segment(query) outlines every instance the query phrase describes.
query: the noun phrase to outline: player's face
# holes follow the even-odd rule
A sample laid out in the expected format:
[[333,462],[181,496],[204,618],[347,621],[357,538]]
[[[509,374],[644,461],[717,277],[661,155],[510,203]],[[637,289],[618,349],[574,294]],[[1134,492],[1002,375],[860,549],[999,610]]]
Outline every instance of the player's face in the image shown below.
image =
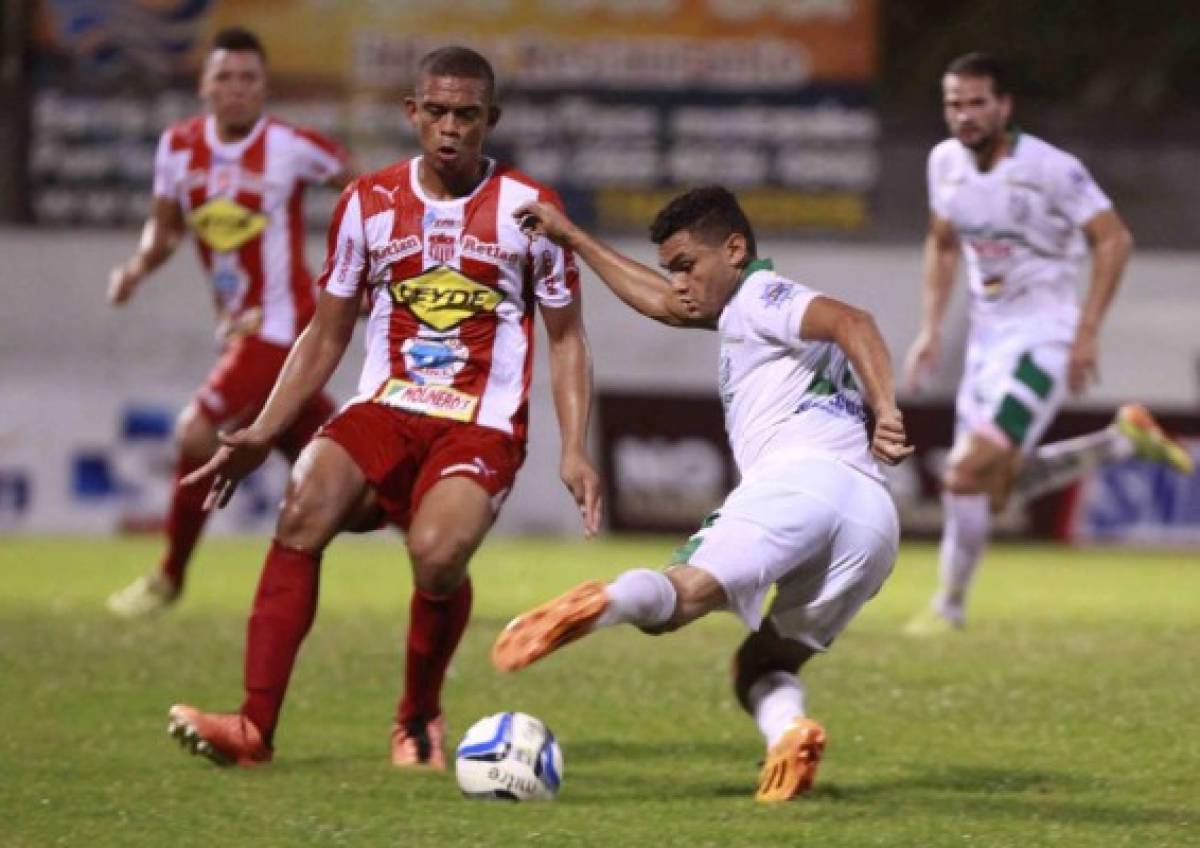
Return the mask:
[[258,52],[242,50],[234,51],[220,49],[213,51],[208,58],[201,80],[200,94],[221,126],[237,130],[250,128],[261,117],[265,104],[267,83],[264,63]]
[[406,108],[409,119],[418,134],[426,162],[437,171],[446,174],[474,174],[481,158],[485,138],[499,117],[499,110],[490,102],[485,81],[472,78],[448,76],[427,76],[421,80],[413,97],[406,98]]
[[732,234],[722,243],[709,243],[687,230],[681,230],[670,236],[659,246],[658,257],[660,264],[666,271],[671,286],[691,318],[700,321],[713,321],[719,316],[736,286],[746,255],[746,241],[740,234]]
[[1011,98],[1007,95],[996,95],[992,81],[989,77],[948,74],[943,77],[943,105],[945,119],[950,133],[969,149],[979,151],[994,145],[1006,129],[1011,113]]

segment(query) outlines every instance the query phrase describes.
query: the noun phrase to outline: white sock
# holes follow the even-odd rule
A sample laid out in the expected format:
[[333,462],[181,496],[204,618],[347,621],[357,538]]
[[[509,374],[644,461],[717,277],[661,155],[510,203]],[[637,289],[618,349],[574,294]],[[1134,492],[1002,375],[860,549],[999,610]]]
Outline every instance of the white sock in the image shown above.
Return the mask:
[[1097,432],[1044,445],[1038,448],[1022,467],[1015,483],[1014,494],[1023,498],[1031,498],[1064,488],[1103,464],[1128,458],[1134,454],[1134,446],[1128,438],[1112,427]]
[[669,579],[662,572],[642,568],[624,572],[606,587],[610,604],[592,626],[593,630],[618,624],[626,623],[641,627],[652,627],[667,622],[674,612],[676,603],[676,591]]
[[987,495],[958,495],[947,493],[942,496],[945,518],[939,557],[940,589],[933,602],[934,609],[945,618],[959,625],[963,622],[966,596],[987,543],[990,529],[990,517]]
[[781,671],[775,671],[766,674],[756,680],[749,688],[747,698],[757,724],[765,738],[768,747],[773,746],[790,727],[794,719],[805,715],[804,689],[797,675]]

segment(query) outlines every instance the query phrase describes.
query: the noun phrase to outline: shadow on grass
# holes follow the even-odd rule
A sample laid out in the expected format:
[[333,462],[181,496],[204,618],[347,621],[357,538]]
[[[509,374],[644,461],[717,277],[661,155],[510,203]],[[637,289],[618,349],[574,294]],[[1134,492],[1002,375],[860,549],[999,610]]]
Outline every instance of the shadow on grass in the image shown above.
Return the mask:
[[[876,780],[857,782],[822,782],[819,776],[815,789],[802,800],[883,820],[914,816],[1016,819],[1073,825],[1120,826],[1181,825],[1194,818],[1189,810],[1088,800],[1077,797],[1086,793],[1110,791],[1092,780],[1066,772],[951,764]],[[586,762],[600,769],[652,760],[675,765],[668,781],[659,770],[623,770],[619,781],[588,784],[583,803],[640,800],[668,802],[706,797],[748,799],[753,793],[757,777],[757,764],[746,758],[745,746],[734,742],[700,741],[686,745],[578,740],[573,747],[578,762]],[[745,780],[733,779],[730,772],[744,762]]]

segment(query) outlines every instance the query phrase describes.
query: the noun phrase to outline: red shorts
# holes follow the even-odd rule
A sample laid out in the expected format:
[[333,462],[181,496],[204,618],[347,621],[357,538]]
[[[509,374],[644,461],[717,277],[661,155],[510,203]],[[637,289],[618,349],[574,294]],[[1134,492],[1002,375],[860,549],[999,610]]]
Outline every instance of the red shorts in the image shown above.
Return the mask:
[[509,435],[493,428],[406,412],[370,400],[350,404],[334,417],[317,435],[329,438],[345,449],[370,482],[387,517],[402,529],[407,529],[424,495],[441,479],[460,476],[472,479],[491,496],[494,510],[498,511],[514,482],[525,455],[524,445]]
[[[200,410],[218,429],[230,431],[250,424],[264,406],[287,356],[290,348],[267,342],[250,335],[229,345],[209,375],[204,386],[195,394],[195,401]],[[334,410],[334,403],[322,392],[306,403],[295,421],[278,442],[279,449],[293,461]]]

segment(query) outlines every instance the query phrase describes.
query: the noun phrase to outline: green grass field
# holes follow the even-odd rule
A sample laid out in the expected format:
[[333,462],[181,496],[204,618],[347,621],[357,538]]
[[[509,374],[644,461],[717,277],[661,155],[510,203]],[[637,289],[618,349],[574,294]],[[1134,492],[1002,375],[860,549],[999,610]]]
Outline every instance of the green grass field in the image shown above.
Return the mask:
[[924,602],[934,577],[934,548],[908,545],[890,582],[828,654],[807,668],[810,710],[829,729],[830,745],[814,793],[792,804],[763,809],[751,800],[761,749],[758,733],[728,692],[727,663],[741,632],[731,616],[716,616],[680,633],[651,640],[631,630],[606,631],[518,675],[500,676],[486,661],[491,640],[507,617],[577,581],[663,560],[671,541],[491,541],[475,559],[476,613],[452,671],[444,701],[455,738],[477,717],[506,708],[530,711],[555,728],[566,754],[566,785],[557,803],[537,805],[470,802],[460,798],[451,775],[397,773],[388,763],[388,728],[398,688],[408,592],[407,565],[399,541],[349,540],[334,545],[326,559],[321,612],[301,656],[279,733],[275,763],[259,770],[222,770],[184,754],[165,733],[167,707],[178,700],[226,710],[239,702],[244,621],[265,546],[263,539],[204,543],[183,605],[156,620],[128,624],[107,617],[102,598],[155,560],[158,541],[4,539],[0,548],[0,845],[374,845],[722,846],[1011,845],[1175,846],[1200,843],[1200,563],[1195,555],[1012,547],[992,551],[980,579],[970,630],[945,640],[915,642],[898,635],[904,620]]

